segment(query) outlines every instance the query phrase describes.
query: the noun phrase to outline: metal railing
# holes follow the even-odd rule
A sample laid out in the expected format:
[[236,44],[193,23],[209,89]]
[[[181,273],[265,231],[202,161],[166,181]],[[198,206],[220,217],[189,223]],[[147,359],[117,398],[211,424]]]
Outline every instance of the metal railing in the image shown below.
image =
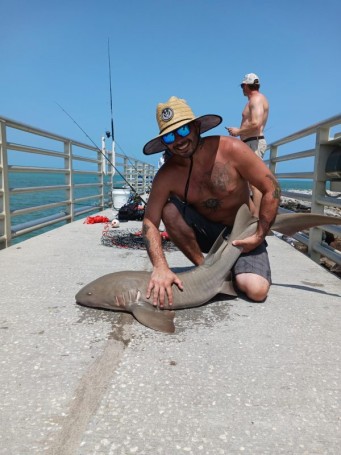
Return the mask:
[[[113,156],[111,151],[104,151],[109,161],[115,160],[116,172],[103,158],[102,151],[95,147],[5,118],[0,116],[0,249],[9,246],[13,240],[35,231],[40,231],[53,225],[72,222],[82,215],[100,210],[112,204],[112,187],[124,187],[127,181],[140,195],[146,193],[149,189],[156,170],[154,166],[120,154]],[[341,208],[341,174],[331,177],[326,172],[326,162],[336,146],[341,146],[341,135],[339,131],[334,133],[333,128],[341,125],[341,115],[338,115],[272,143],[268,147],[269,159],[265,161],[278,179],[308,179],[313,181],[312,195],[281,190],[283,196],[310,202],[312,213],[324,213],[325,207]],[[309,235],[298,233],[293,237],[307,246],[309,256],[318,263],[322,255],[341,265],[341,254],[323,241],[324,230],[340,237],[341,229],[335,226],[309,229]],[[310,160],[310,170],[306,172],[280,172],[281,164],[291,162],[293,170],[298,160]],[[298,142],[307,140],[313,141],[313,146],[297,152],[300,146]],[[328,184],[331,190],[336,189],[340,194],[335,196],[328,188]],[[38,166],[43,157],[46,167]],[[16,141],[19,135],[20,144]],[[283,150],[289,146],[289,151]],[[30,176],[31,180],[23,177]]]
[[[147,193],[156,171],[155,167],[148,164],[121,154],[115,154],[86,144],[0,116],[0,249],[10,246],[13,241],[35,231],[40,232],[64,223],[69,223],[87,213],[96,212],[112,205],[112,185],[120,187],[131,185],[139,194]],[[115,167],[107,163],[113,163],[114,158]],[[107,161],[103,155],[107,155]]]
[[[341,169],[334,169],[334,172],[327,172],[326,167],[332,153],[341,151],[341,114],[325,120],[268,145],[269,159],[264,161],[279,180],[294,179],[307,179],[312,180],[312,194],[299,193],[282,190],[282,196],[299,200],[308,201],[311,205],[311,213],[324,214],[327,207],[337,209],[341,209]],[[319,263],[322,255],[341,266],[341,253],[324,242],[325,231],[339,237],[341,236],[341,228],[334,225],[329,225],[322,228],[313,228],[309,230],[309,234],[299,233],[293,236],[297,240],[308,247],[308,254],[315,262]],[[302,163],[306,162],[310,169],[305,172],[280,172],[281,164],[291,162],[290,168],[295,169],[299,159]],[[298,151],[300,147],[305,149]]]

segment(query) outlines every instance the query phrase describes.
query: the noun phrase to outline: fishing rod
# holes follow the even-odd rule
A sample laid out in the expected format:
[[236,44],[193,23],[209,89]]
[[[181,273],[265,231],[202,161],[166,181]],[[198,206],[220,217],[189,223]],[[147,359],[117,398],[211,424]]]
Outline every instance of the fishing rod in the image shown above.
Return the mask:
[[110,49],[110,40],[108,37],[108,54],[109,74],[109,79],[110,97],[110,101],[111,121],[111,135],[113,143],[113,151],[114,149],[115,142],[114,133],[114,127],[113,116],[112,97],[112,92],[111,73],[111,68]]
[[[114,129],[113,112],[112,91],[112,81],[111,66],[110,45],[110,38],[108,38],[108,56],[109,78],[109,82],[110,100],[111,122],[111,128],[112,146],[112,150],[114,157],[115,155],[115,143],[116,145],[114,134]],[[138,173],[139,171],[134,164],[130,159],[125,153],[121,146],[119,146],[119,148],[134,170]],[[110,132],[106,132],[108,139],[110,136]]]
[[101,154],[109,163],[122,178],[130,188],[133,192],[136,195],[140,198],[142,202],[146,204],[146,202],[140,195],[137,191],[128,181],[124,176],[117,168],[114,164],[106,155],[97,145],[81,126],[77,122],[60,104],[56,102],[56,103],[60,108],[76,125],[85,135],[95,147]]

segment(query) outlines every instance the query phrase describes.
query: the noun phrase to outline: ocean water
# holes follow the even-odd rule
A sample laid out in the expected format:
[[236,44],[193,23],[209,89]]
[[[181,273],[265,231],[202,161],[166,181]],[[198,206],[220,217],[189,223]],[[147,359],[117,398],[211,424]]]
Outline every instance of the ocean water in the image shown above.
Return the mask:
[[[13,194],[10,199],[10,207],[11,211],[27,207],[42,205],[65,200],[66,196],[65,190],[53,190],[46,192],[35,191],[37,192]],[[32,187],[60,185],[65,184],[64,176],[60,174],[20,173],[11,173],[9,176],[9,184],[10,188],[15,188]],[[65,207],[61,206],[54,208],[40,211],[18,216],[12,218],[12,225],[16,225],[52,215],[62,211]],[[280,183],[282,190],[302,192],[311,192],[313,183],[313,180],[290,180],[282,179]],[[12,242],[13,244],[63,225],[65,223],[58,223],[16,238]],[[77,198],[98,194],[98,188],[80,188],[75,190]],[[79,174],[75,176],[75,183],[97,182],[98,177]],[[82,208],[82,206],[96,205],[96,201],[86,201],[77,204],[76,208]],[[91,213],[79,215],[79,219],[91,214]],[[115,187],[117,187],[119,182],[115,182]],[[98,209],[94,207],[94,213]],[[111,186],[108,186],[108,193]]]
[[[11,212],[25,208],[38,206],[52,203],[65,201],[67,197],[66,189],[54,189],[47,191],[37,191],[25,193],[10,194],[10,208]],[[64,175],[57,173],[48,174],[38,173],[9,173],[9,187],[12,189],[47,186],[64,185],[66,184]],[[12,217],[12,226],[15,227],[21,224],[39,219],[45,217],[57,214],[66,210],[66,205],[62,205],[57,207],[37,211]],[[66,223],[61,222],[21,236],[12,240],[12,245],[26,239],[58,227]],[[74,179],[74,184],[91,183],[98,183],[99,177],[95,175],[75,174]],[[75,197],[80,198],[97,195],[100,189],[93,187],[88,188],[75,188]],[[85,206],[94,206],[94,212],[98,211],[96,206],[97,200],[95,199],[78,202],[75,207],[79,209]],[[108,179],[108,200],[111,186]],[[83,218],[88,215],[83,214],[76,218]]]
[[296,179],[298,180],[290,179],[280,179],[279,182],[282,190],[289,191],[295,191],[299,192],[303,191],[305,192],[312,191],[313,185],[313,180],[306,180]]

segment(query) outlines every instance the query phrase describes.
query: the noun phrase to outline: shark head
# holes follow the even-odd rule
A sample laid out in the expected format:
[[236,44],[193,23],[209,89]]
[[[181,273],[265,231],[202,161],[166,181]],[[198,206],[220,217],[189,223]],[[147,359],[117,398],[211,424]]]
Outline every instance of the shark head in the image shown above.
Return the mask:
[[103,276],[89,283],[79,290],[75,297],[77,303],[85,306],[94,307],[110,308],[117,307],[118,310],[121,305],[118,297],[119,295],[119,289],[114,286],[117,280],[114,274],[111,273]]

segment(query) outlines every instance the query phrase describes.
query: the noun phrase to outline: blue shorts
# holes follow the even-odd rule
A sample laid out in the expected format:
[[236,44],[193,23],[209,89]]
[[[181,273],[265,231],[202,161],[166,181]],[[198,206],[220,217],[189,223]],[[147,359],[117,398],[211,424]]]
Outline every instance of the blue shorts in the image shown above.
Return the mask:
[[[202,252],[208,253],[217,238],[223,229],[227,229],[227,233],[231,233],[232,227],[210,221],[197,212],[192,206],[184,202],[177,197],[173,196],[169,198],[169,202],[174,204],[186,222],[195,232],[196,238]],[[262,244],[250,252],[241,254],[234,266],[232,270],[233,274],[236,275],[243,273],[253,273],[262,276],[271,284],[271,272],[269,260],[266,248],[267,244],[265,240]]]

